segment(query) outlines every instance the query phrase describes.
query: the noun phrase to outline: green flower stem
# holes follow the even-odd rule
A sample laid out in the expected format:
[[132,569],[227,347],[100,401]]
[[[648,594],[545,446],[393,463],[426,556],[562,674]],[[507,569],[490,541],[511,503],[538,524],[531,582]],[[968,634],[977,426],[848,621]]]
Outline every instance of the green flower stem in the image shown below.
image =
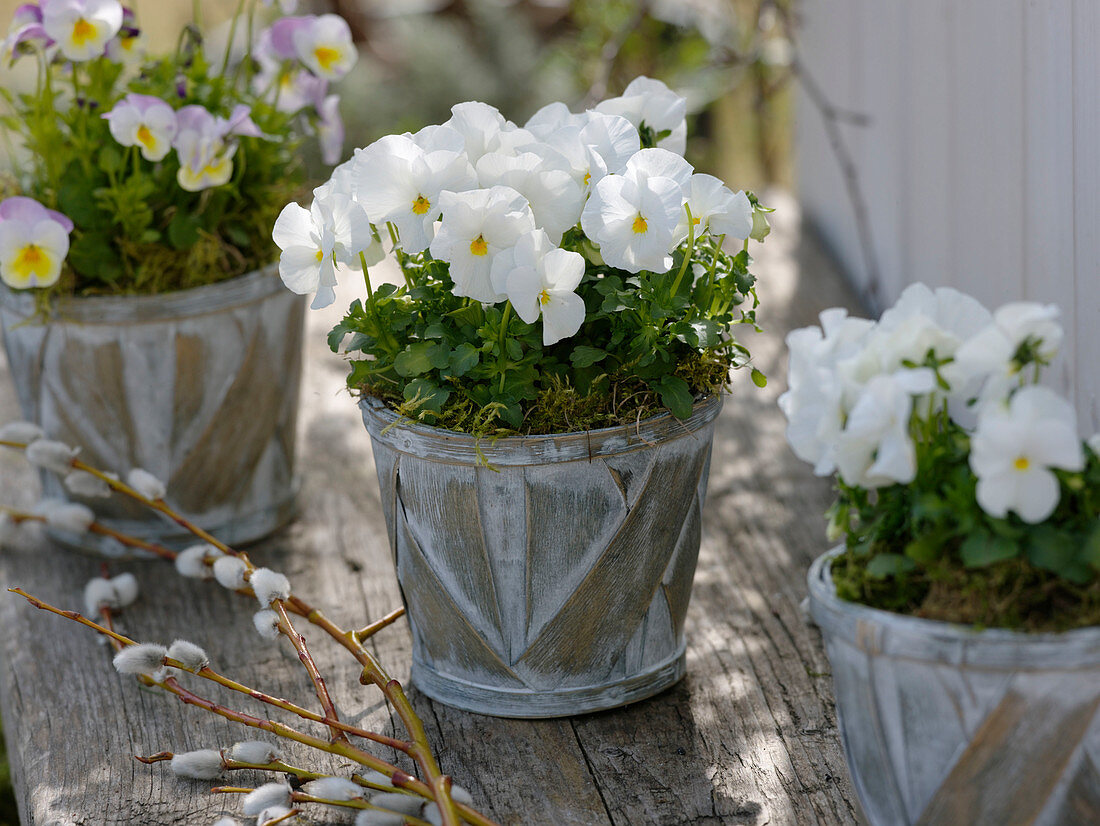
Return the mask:
[[368,305],[379,330],[380,339],[384,341],[391,356],[395,356],[401,349],[399,344],[393,337],[389,330],[385,328],[378,313],[375,303],[375,296],[371,282],[364,252],[360,250],[359,257],[368,298]]
[[686,203],[685,208],[688,220],[688,246],[681,266],[672,284],[670,292],[670,298],[674,297],[689,265],[694,251],[695,239],[694,225],[690,208]]
[[230,24],[226,49],[221,68],[220,74],[224,76],[228,68],[232,52],[239,20],[240,17],[244,10],[246,0],[238,0],[236,8]]
[[500,358],[501,372],[499,386],[499,393],[504,391],[506,376],[506,367],[508,362],[506,352],[506,334],[512,310],[512,306],[510,301],[506,301],[504,309],[502,313],[498,342],[500,353]]

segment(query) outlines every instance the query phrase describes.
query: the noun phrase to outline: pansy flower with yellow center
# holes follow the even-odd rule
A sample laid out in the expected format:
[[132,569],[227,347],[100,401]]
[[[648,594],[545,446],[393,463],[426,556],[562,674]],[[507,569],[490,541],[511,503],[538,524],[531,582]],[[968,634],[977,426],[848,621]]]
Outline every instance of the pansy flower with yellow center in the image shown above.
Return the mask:
[[[733,255],[740,250],[743,242],[752,232],[753,208],[746,194],[742,191],[734,193],[717,178],[704,174],[693,174],[685,191],[686,205],[690,210],[694,237],[698,238],[708,233],[716,237],[724,237],[723,247]],[[686,238],[688,234],[687,213],[685,209],[677,231],[677,237]]]
[[521,236],[535,229],[535,219],[525,198],[514,189],[503,185],[459,193],[444,192],[439,196],[444,219],[429,248],[433,257],[448,262],[455,294],[486,303],[495,303],[504,299],[504,291],[495,287],[491,275],[495,258],[514,246]]
[[41,0],[43,27],[48,36],[55,41],[64,57],[72,61],[86,61],[103,55],[109,41],[119,33],[123,22],[123,8],[119,0]]
[[[445,190],[459,192],[477,187],[476,176],[464,154],[448,149],[427,149],[418,143],[415,135],[391,135],[382,138],[356,154],[350,177],[354,196],[377,227],[391,222],[398,233],[402,248],[412,255],[427,249],[435,233],[434,224],[441,214],[440,194]],[[458,140],[462,140],[450,130],[441,131],[438,126],[434,132],[423,137],[427,146],[444,145],[448,134]]]
[[6,199],[0,205],[0,280],[15,289],[52,286],[60,277],[62,266],[69,249],[69,234],[73,228],[72,222],[63,214],[47,209],[34,199],[19,196]]
[[316,15],[298,19],[307,21],[292,30],[291,39],[296,57],[316,76],[328,81],[338,80],[346,75],[356,63],[358,56],[347,22],[337,14]]
[[580,254],[555,247],[543,230],[539,229],[519,237],[513,249],[500,255],[494,265],[492,274],[494,283],[500,285],[517,313],[525,322],[533,324],[541,316],[543,324],[543,344],[549,346],[575,334],[584,322],[586,314],[584,301],[575,292],[585,273],[585,260]]
[[1033,524],[1047,520],[1059,503],[1061,486],[1052,469],[1079,471],[1085,467],[1085,457],[1077,434],[1076,413],[1069,402],[1046,387],[1033,385],[1018,389],[1008,402],[991,401],[982,405],[976,429],[971,439],[970,466],[977,477],[976,499],[983,510],[993,516],[1004,519],[1011,510],[1026,522]]
[[130,93],[103,116],[108,122],[111,135],[123,146],[137,146],[145,159],[154,162],[162,160],[171,149],[178,129],[176,112],[166,103],[157,97]]
[[230,140],[232,136],[266,137],[251,119],[249,106],[241,104],[234,109],[229,118],[216,117],[200,105],[185,106],[176,113],[178,130],[173,144],[180,162],[177,179],[182,189],[193,192],[223,185],[229,181],[233,171],[233,157],[238,148],[237,143]]

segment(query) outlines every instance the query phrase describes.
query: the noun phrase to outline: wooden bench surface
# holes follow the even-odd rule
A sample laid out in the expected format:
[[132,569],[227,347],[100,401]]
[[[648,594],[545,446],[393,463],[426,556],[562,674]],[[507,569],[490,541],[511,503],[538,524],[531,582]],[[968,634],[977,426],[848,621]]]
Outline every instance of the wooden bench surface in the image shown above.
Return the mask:
[[[757,251],[765,335],[751,336],[758,363],[772,381],[759,392],[741,375],[719,421],[697,574],[687,625],[688,677],[666,693],[628,708],[569,719],[533,722],[497,719],[456,711],[409,690],[445,771],[472,792],[480,809],[502,824],[598,825],[849,824],[862,820],[839,743],[828,664],[818,634],[801,612],[807,566],[824,548],[823,518],[830,490],[785,448],[783,419],[774,402],[783,386],[783,337],[789,329],[814,322],[820,308],[857,302],[820,249],[799,237],[794,204],[784,197],[773,237]],[[205,824],[237,811],[235,801],[209,796],[210,783],[178,779],[163,765],[143,766],[132,755],[227,746],[255,734],[114,673],[108,650],[89,632],[0,592],[0,704],[22,819],[27,824]],[[366,624],[399,606],[367,433],[344,386],[345,363],[327,350],[323,337],[355,285],[328,311],[311,314],[298,450],[303,477],[302,514],[289,528],[253,549],[253,559],[287,573],[298,591],[347,627]],[[163,562],[112,563],[111,572],[133,571],[142,584],[142,598],[121,616],[120,629],[142,640],[166,642],[181,636],[205,646],[221,672],[310,706],[313,692],[292,653],[260,643],[251,626],[253,606],[217,586],[181,579]],[[32,529],[0,551],[0,586],[24,588],[60,606],[80,610],[83,583],[100,572],[100,562],[56,547]],[[393,717],[375,690],[359,686],[353,660],[329,641],[306,630],[342,714],[376,730],[393,731]],[[38,480],[18,454],[0,454],[0,502],[28,508],[35,500]],[[395,677],[407,679],[411,645],[403,620],[372,639],[377,654]],[[0,422],[20,417],[6,368],[0,354]],[[248,712],[264,708],[199,680],[201,692]],[[293,747],[298,762],[340,768]],[[263,778],[237,772],[229,782],[256,786]],[[318,822],[342,822],[314,808]]]

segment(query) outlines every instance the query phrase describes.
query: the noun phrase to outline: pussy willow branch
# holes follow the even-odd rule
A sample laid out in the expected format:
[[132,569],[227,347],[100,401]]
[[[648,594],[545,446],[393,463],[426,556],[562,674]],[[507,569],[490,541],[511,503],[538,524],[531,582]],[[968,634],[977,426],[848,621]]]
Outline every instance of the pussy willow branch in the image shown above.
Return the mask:
[[[345,630],[326,617],[321,611],[292,593],[285,606],[326,632],[352,654],[363,669],[359,682],[365,685],[374,684],[395,709],[412,741],[408,753],[421,769],[441,814],[444,826],[458,826],[460,818],[477,824],[492,824],[488,819],[466,806],[456,806],[450,795],[451,778],[442,773],[427,738],[423,724],[408,699],[400,682],[390,676],[381,664],[363,645],[367,630]],[[239,557],[246,564],[249,577],[255,567],[245,554],[236,551],[179,514],[162,500],[149,499],[127,484],[76,458],[71,461],[72,468],[90,473],[105,482],[111,489],[159,512],[194,535],[228,555]],[[289,637],[302,658],[303,651],[309,656],[301,635],[294,634]],[[0,445],[25,451],[27,444],[0,441]],[[165,547],[157,555],[166,559],[174,559],[176,554]],[[333,721],[338,719],[333,705],[331,715],[326,707],[326,713]],[[315,688],[327,694],[323,681]],[[116,531],[113,536],[120,541],[125,541]]]
[[[325,773],[314,772],[281,760],[274,760],[268,763],[261,764],[244,762],[227,757],[223,754],[222,761],[223,767],[227,770],[267,771],[293,775],[301,781],[311,781],[332,776]],[[151,765],[160,762],[170,761],[177,755],[170,751],[164,751],[151,755],[145,756],[135,755],[135,760],[147,765]],[[360,775],[354,773],[350,779],[365,789],[375,791],[390,792],[396,787],[392,785],[384,786],[368,781]]]

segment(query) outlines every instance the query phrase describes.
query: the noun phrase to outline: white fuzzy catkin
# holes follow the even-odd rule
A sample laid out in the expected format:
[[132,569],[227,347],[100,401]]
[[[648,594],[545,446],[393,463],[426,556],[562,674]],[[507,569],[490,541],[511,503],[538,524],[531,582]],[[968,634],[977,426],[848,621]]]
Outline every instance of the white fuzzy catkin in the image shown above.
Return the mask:
[[280,820],[288,815],[292,810],[286,806],[282,805],[275,805],[267,808],[260,812],[256,819],[257,826],[267,826],[275,821],[286,822]]
[[39,426],[33,423],[22,420],[9,422],[0,427],[0,441],[5,441],[26,444],[32,443],[45,437],[45,433]]
[[72,468],[72,461],[80,451],[62,442],[42,438],[32,442],[25,450],[26,459],[32,464],[62,475],[67,475]]
[[404,826],[406,821],[404,815],[374,810],[362,810],[357,816],[355,822],[355,826]]
[[277,640],[280,634],[278,623],[280,618],[276,612],[269,609],[265,609],[257,612],[253,616],[253,624],[260,636],[269,640]]
[[235,819],[230,817],[223,817],[213,823],[212,826],[240,826],[240,822]]
[[43,517],[49,526],[76,533],[86,533],[95,519],[94,512],[86,506],[76,503],[69,503],[62,500],[44,499],[36,506],[37,513]]
[[192,672],[197,672],[209,664],[209,658],[206,652],[200,646],[185,640],[179,639],[174,641],[168,649],[167,656],[180,662],[183,668]]
[[275,806],[287,806],[290,802],[291,788],[284,782],[275,782],[261,785],[243,797],[242,810],[246,815],[257,815],[265,810]]
[[426,809],[422,816],[424,820],[433,826],[442,826],[443,822],[442,816],[439,807],[433,803],[426,807]]
[[326,777],[303,784],[302,791],[309,795],[327,800],[340,801],[349,801],[363,797],[365,791],[362,787],[350,780],[339,777]]
[[460,786],[452,784],[451,789],[451,797],[454,802],[469,806],[473,804],[473,797],[471,793],[464,788]]
[[239,742],[233,745],[229,751],[229,758],[239,762],[260,765],[265,765],[279,759],[281,753],[277,747],[264,741],[253,740]]
[[145,498],[154,501],[163,499],[167,492],[166,485],[158,478],[152,474],[140,468],[133,468],[126,478],[127,484]]
[[163,665],[163,660],[167,653],[167,649],[163,645],[145,643],[125,647],[114,656],[113,663],[117,671],[124,674],[150,675]]
[[213,562],[213,574],[218,583],[230,590],[239,590],[245,587],[245,574],[247,570],[246,562],[235,556],[221,556]]
[[135,602],[139,595],[139,586],[136,577],[131,573],[127,572],[116,576],[109,580],[115,591],[119,603],[119,607],[125,607]]
[[213,576],[212,567],[206,563],[207,558],[215,559],[222,556],[222,552],[212,545],[204,543],[199,545],[191,546],[178,553],[174,563],[177,572],[183,577],[208,580]]
[[398,793],[383,793],[371,797],[368,802],[374,806],[407,815],[419,815],[425,801],[419,797]]
[[153,672],[150,676],[153,681],[157,683],[163,683],[170,678],[179,678],[183,672],[176,668],[168,666],[163,666]]
[[289,580],[282,574],[267,568],[258,568],[252,572],[248,583],[254,590],[256,597],[262,608],[266,608],[276,599],[287,599],[291,591]]
[[177,775],[194,779],[209,780],[216,778],[222,773],[223,767],[222,755],[218,750],[205,749],[177,754],[171,759],[171,769]]
[[390,778],[379,772],[372,770],[368,770],[357,774],[364,782],[373,786],[380,787],[384,789],[393,789],[395,788]]
[[90,498],[108,498],[112,492],[108,484],[102,479],[86,471],[80,470],[73,470],[66,475],[63,481],[66,488],[73,494]]
[[86,616],[94,617],[99,614],[101,608],[119,608],[117,594],[114,587],[107,578],[98,577],[90,580],[85,585],[83,595]]

